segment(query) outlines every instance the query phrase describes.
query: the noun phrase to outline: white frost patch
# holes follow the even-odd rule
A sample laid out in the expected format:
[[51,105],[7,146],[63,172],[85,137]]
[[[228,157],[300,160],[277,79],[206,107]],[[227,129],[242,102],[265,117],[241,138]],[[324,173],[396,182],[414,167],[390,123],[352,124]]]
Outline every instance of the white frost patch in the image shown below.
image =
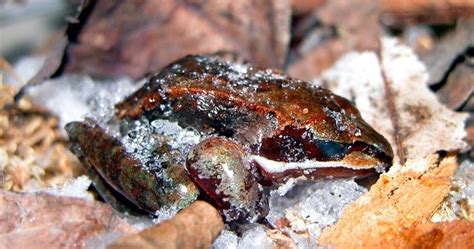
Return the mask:
[[274,248],[272,240],[268,236],[266,230],[262,225],[257,224],[245,231],[240,238],[233,232],[228,230],[223,230],[213,243],[212,249],[270,249]]
[[262,225],[256,225],[256,226],[244,232],[241,239],[240,240],[237,247],[239,249],[273,249],[273,244],[271,240],[268,236],[265,229]]
[[13,78],[7,78],[6,82],[12,82],[15,87],[20,88],[25,84],[32,78],[37,74],[43,65],[46,58],[43,56],[30,56],[28,57],[24,57],[14,64],[14,69],[22,81],[23,82],[18,82]]
[[368,191],[366,189],[358,185],[352,180],[333,180],[319,181],[296,186],[285,195],[281,197],[278,191],[272,191],[270,198],[270,211],[266,218],[271,224],[276,225],[280,219],[285,219],[290,222],[290,227],[285,230],[300,248],[315,248],[317,245],[317,240],[323,228],[327,227],[333,224],[338,220],[346,206]]
[[467,159],[461,163],[453,177],[451,191],[446,201],[442,205],[444,206],[430,219],[434,222],[449,221],[461,217],[470,220],[474,220],[474,161]]
[[85,75],[66,75],[56,79],[46,81],[38,86],[34,86],[28,89],[27,94],[31,97],[38,103],[46,107],[59,117],[61,122],[61,127],[72,121],[82,120],[86,115],[96,120],[100,123],[105,122],[114,115],[113,105],[121,100],[139,87],[139,84],[135,84],[129,79],[125,78],[114,80],[99,81]]
[[168,144],[174,149],[181,149],[184,147],[188,148],[188,147],[196,145],[201,139],[201,136],[199,132],[191,127],[182,128],[177,122],[172,122],[168,120],[158,119],[150,123],[153,128],[155,133],[158,134],[164,135],[170,138]]
[[228,230],[223,230],[213,243],[212,245],[212,249],[237,249],[238,242],[239,238],[236,234]]
[[92,182],[87,176],[80,176],[80,177],[68,181],[62,185],[49,187],[49,188],[38,190],[33,190],[29,192],[38,192],[51,194],[56,196],[60,196],[80,198],[92,201],[95,199],[93,195],[87,191]]
[[289,191],[296,185],[298,180],[294,178],[289,178],[284,184],[280,185],[276,191],[280,196],[284,196]]
[[274,249],[273,241],[269,237],[266,230],[264,226],[256,224],[244,232],[240,238],[233,232],[228,230],[223,230],[213,243],[212,249]]

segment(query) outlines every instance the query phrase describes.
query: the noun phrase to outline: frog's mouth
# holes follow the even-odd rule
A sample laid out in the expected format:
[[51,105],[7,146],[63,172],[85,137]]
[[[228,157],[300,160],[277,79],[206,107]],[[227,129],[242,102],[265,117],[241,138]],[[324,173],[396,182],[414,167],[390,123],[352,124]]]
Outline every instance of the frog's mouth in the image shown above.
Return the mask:
[[359,141],[348,143],[333,141],[315,137],[313,136],[304,129],[298,129],[288,128],[279,134],[271,137],[264,138],[258,146],[254,146],[252,159],[256,164],[262,176],[268,180],[274,181],[278,178],[286,178],[291,175],[295,176],[302,175],[313,178],[335,177],[333,178],[352,177],[361,178],[383,172],[391,163],[392,157],[377,147],[373,145]]
[[385,164],[375,159],[357,159],[356,163],[350,158],[354,156],[349,155],[349,159],[345,159],[337,161],[325,161],[311,160],[311,159],[299,162],[284,162],[272,160],[261,156],[253,156],[253,160],[258,163],[261,168],[268,172],[273,173],[282,173],[288,170],[312,170],[324,168],[345,168],[353,170],[374,169],[378,170],[382,170]]
[[383,172],[384,170],[389,164],[380,161],[376,159],[362,160],[353,161],[355,156],[349,155],[344,159],[336,161],[320,161],[313,159],[309,159],[298,162],[289,162],[277,161],[261,156],[255,155],[251,157],[259,170],[260,174],[263,178],[263,183],[271,184],[285,181],[289,178],[304,176],[309,179],[332,178],[363,178]]

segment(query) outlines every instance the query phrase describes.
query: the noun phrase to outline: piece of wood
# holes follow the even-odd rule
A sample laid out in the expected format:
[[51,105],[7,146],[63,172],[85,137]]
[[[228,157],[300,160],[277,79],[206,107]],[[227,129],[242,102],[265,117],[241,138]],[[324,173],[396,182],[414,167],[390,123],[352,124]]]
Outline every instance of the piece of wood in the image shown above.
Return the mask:
[[161,223],[157,226],[149,228],[137,234],[122,238],[107,248],[112,249],[140,249],[165,248],[169,249],[176,248],[184,249],[193,248],[209,248],[214,240],[220,233],[224,226],[221,216],[215,208],[206,202],[200,201],[196,201],[188,207],[180,212],[174,217]]

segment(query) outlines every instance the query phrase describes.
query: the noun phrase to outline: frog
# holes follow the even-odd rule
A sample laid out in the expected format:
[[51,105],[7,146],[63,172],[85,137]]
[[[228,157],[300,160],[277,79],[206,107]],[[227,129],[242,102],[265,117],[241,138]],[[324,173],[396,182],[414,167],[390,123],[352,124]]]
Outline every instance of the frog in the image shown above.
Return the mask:
[[[389,142],[363,119],[360,113],[350,101],[327,90],[318,85],[289,77],[275,70],[253,67],[247,64],[228,61],[217,56],[189,55],[174,62],[149,78],[145,85],[116,105],[114,114],[118,120],[134,120],[146,118],[147,120],[164,119],[176,122],[183,127],[192,127],[205,137],[185,155],[180,167],[180,178],[189,189],[196,188],[219,209],[227,220],[247,220],[264,215],[267,204],[265,189],[278,186],[291,179],[313,180],[331,178],[363,178],[379,174],[390,167],[393,157],[393,152]],[[79,124],[70,125],[68,130],[76,147],[84,147],[84,142],[78,142],[77,128]],[[135,190],[121,191],[128,199],[135,199],[129,192]],[[77,153],[87,160],[88,156],[78,148]],[[139,201],[142,208],[157,209]],[[107,162],[95,162],[96,168]],[[109,182],[111,177],[103,175]]]

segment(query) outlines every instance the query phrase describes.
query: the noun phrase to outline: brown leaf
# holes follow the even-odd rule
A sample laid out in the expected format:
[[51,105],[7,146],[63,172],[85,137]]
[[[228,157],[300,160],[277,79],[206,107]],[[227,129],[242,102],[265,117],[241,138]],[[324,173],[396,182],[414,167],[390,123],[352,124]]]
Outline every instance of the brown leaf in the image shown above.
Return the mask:
[[454,22],[461,17],[474,19],[474,2],[471,0],[438,0],[434,1],[430,0],[400,0],[396,1],[386,0],[382,0],[382,7],[383,11],[382,20],[386,25],[396,26],[400,27],[401,26],[419,23],[450,23]]
[[401,232],[402,236],[400,239],[407,243],[402,245],[405,247],[412,248],[474,248],[474,222],[469,222],[460,220],[456,220],[451,222],[433,223],[418,224],[408,228],[406,228]]
[[68,52],[70,62],[66,68],[71,71],[83,71],[90,74],[115,76],[120,75],[128,75],[135,78],[141,77],[145,73],[159,69],[173,61],[188,54],[203,54],[221,51],[230,51],[238,53],[244,58],[257,65],[276,68],[281,67],[286,56],[287,47],[289,38],[289,24],[290,10],[288,1],[259,1],[247,0],[235,1],[231,0],[221,1],[216,0],[200,1],[169,1],[165,0],[143,1],[103,1],[99,0],[79,34],[77,43],[72,43]]
[[0,248],[84,248],[87,239],[105,232],[113,231],[121,233],[133,233],[135,229],[115,215],[112,209],[107,205],[76,198],[54,196],[47,194],[23,194],[0,190]]
[[442,83],[443,80],[458,56],[462,56],[468,48],[474,44],[474,21],[460,21],[457,25],[455,31],[448,34],[440,40],[434,48],[427,53],[422,55],[421,59],[427,68],[429,77],[428,84],[431,85]]
[[209,204],[203,201],[197,201],[181,211],[174,217],[161,223],[157,226],[149,228],[135,235],[124,237],[107,248],[112,249],[127,248],[125,249],[141,248],[165,248],[169,249],[176,248],[210,248],[213,241],[224,227],[223,221],[218,211]]
[[455,110],[463,106],[468,100],[470,96],[474,94],[474,65],[465,62],[456,66],[456,68],[449,74],[445,84],[443,86],[437,93],[438,98],[442,103],[446,104],[448,108]]
[[309,52],[305,54],[302,58],[292,63],[288,71],[289,75],[302,79],[307,80],[311,80],[318,75],[323,71],[328,68],[344,53],[348,51],[343,42],[339,39],[331,39],[316,47]]
[[[288,72],[291,76],[305,80],[311,80],[324,70],[334,63],[340,56],[347,52],[354,50],[364,51],[365,50],[374,50],[378,49],[381,32],[381,28],[378,21],[379,15],[379,6],[378,1],[370,0],[361,0],[351,1],[338,0],[334,1],[327,1],[326,4],[317,9],[314,15],[326,26],[333,27],[336,29],[337,37],[325,41],[321,43],[315,44],[313,49],[300,55],[301,57],[290,65]],[[312,35],[307,35],[309,40]],[[318,32],[318,28],[316,30],[312,32]]]
[[291,8],[293,13],[297,15],[307,14],[308,13],[312,11],[322,5],[327,1],[325,0],[291,0]]

